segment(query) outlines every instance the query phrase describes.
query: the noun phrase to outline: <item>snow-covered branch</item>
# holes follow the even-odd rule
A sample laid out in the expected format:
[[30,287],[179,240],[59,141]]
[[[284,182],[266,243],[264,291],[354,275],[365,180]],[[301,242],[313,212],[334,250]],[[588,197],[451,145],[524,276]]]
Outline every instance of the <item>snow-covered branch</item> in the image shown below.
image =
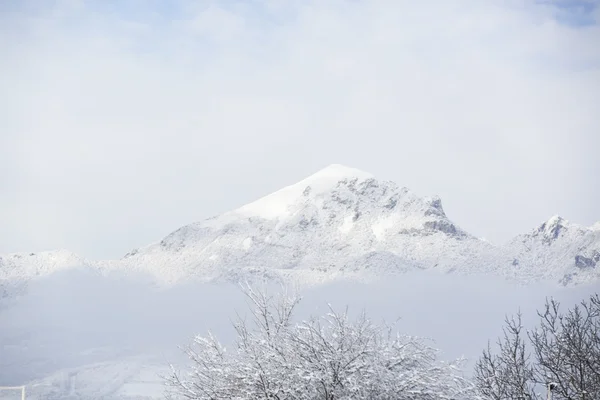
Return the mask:
[[299,301],[298,296],[287,294],[272,296],[247,286],[244,290],[252,310],[250,323],[240,317],[234,324],[238,336],[234,349],[230,352],[225,350],[213,336],[197,337],[186,350],[192,364],[191,368],[183,373],[175,371],[166,379],[172,398],[201,399],[240,399],[340,400],[344,399],[455,400],[476,398],[473,385],[463,377],[460,371],[461,362],[444,363],[437,360],[437,351],[427,345],[423,339],[399,334],[390,326],[374,324],[365,313],[351,321],[346,310],[340,313],[331,308],[324,317],[314,317],[299,323],[292,323],[294,310]]

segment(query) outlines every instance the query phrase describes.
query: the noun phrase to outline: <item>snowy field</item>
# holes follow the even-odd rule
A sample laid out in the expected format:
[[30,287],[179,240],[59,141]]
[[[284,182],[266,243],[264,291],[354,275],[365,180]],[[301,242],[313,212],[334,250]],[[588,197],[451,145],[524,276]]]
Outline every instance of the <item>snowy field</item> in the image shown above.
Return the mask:
[[[205,333],[209,328],[226,343],[233,339],[233,330],[229,325],[236,312],[245,312],[244,297],[235,285],[189,284],[161,290],[149,286],[143,278],[100,277],[81,270],[68,270],[33,281],[26,296],[0,311],[0,385],[27,385],[28,399],[129,399],[160,398],[163,393],[160,376],[168,371],[168,362],[185,363],[177,346],[186,344],[195,333]],[[351,313],[365,309],[374,320],[398,321],[399,328],[406,333],[431,338],[442,352],[442,358],[449,359],[464,356],[473,361],[490,339],[494,340],[501,332],[504,315],[522,309],[526,325],[535,322],[535,309],[541,308],[547,295],[560,299],[568,306],[600,288],[598,284],[561,289],[554,285],[516,286],[492,277],[442,275],[434,272],[419,271],[369,284],[341,282],[303,290],[303,299],[298,310],[298,318],[325,313],[328,302],[337,310],[349,305]]]

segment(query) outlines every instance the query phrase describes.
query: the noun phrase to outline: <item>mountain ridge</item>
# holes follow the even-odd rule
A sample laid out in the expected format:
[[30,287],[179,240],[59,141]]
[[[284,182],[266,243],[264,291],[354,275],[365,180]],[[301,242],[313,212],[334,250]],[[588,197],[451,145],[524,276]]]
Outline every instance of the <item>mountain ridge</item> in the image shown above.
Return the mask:
[[600,222],[588,228],[573,224],[559,216],[554,216],[528,232],[516,236],[504,245],[498,246],[469,234],[448,218],[438,196],[421,197],[393,182],[377,180],[372,174],[338,164],[334,164],[302,180],[236,209],[177,229],[159,241],[131,251],[119,260],[90,261],[68,251],[42,252],[38,256],[12,255],[0,256],[0,279],[25,280],[80,265],[104,271],[147,272],[163,283],[173,284],[189,278],[215,282],[265,277],[311,284],[343,278],[370,279],[415,269],[437,269],[443,272],[474,273],[491,273],[526,283],[533,280],[552,280],[562,285],[580,284],[600,279],[600,232]]

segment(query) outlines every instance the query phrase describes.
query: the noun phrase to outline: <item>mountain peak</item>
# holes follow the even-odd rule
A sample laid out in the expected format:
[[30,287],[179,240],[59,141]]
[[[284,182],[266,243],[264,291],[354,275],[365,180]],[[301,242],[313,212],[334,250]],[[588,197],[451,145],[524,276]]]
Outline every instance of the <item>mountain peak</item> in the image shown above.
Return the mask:
[[564,218],[557,214],[549,218],[547,222],[546,220],[546,224],[551,225],[562,224],[568,222]]
[[375,178],[372,174],[361,170],[339,164],[331,164],[297,183],[281,190],[286,190],[293,188],[304,193],[306,190],[313,193],[322,193],[329,192],[336,188],[340,182],[355,180],[359,182]]
[[329,180],[333,180],[337,181],[345,179],[350,179],[354,178],[363,179],[373,178],[373,175],[367,172],[340,164],[332,164],[311,175],[306,180],[316,181]]
[[535,232],[535,235],[541,235],[544,241],[548,243],[558,238],[565,229],[570,225],[568,221],[558,215],[554,215],[549,219],[538,227]]
[[374,178],[371,174],[357,169],[338,164],[332,164],[315,173],[295,184],[286,187],[257,200],[238,209],[234,212],[245,215],[261,217],[267,219],[273,219],[282,217],[287,215],[289,210],[290,205],[297,201],[302,195],[326,193],[336,188],[339,183],[345,180],[352,180],[363,181]]

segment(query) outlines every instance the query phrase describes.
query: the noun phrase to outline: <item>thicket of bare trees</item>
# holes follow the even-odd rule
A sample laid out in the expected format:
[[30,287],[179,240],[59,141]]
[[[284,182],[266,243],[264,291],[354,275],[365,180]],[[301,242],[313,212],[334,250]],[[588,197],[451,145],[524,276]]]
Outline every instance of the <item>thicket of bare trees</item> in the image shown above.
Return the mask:
[[342,399],[455,400],[476,398],[474,385],[462,376],[458,363],[444,363],[437,360],[436,351],[419,338],[399,335],[389,326],[373,324],[365,314],[351,321],[346,312],[340,313],[331,310],[328,315],[295,324],[292,319],[299,297],[284,295],[270,297],[265,292],[246,287],[245,292],[252,306],[251,322],[239,318],[234,325],[237,335],[235,347],[226,350],[214,336],[197,337],[185,350],[191,361],[191,367],[181,374],[174,369],[166,381],[173,398],[198,399],[244,399],[335,400]]
[[[503,336],[498,341],[497,353],[493,353],[490,346],[484,351],[475,368],[475,380],[480,392],[489,400],[543,399],[547,397],[556,400],[600,400],[600,297],[596,294],[563,313],[560,309],[560,304],[554,300],[548,300],[543,311],[538,313],[540,320],[538,325],[533,331],[524,331],[520,314],[515,318],[507,318]],[[545,389],[551,389],[547,396]]]
[[461,362],[445,363],[437,360],[437,351],[420,338],[397,334],[391,326],[374,324],[364,313],[355,319],[350,319],[347,312],[340,313],[331,309],[327,315],[297,323],[292,320],[300,297],[283,293],[274,297],[246,286],[244,290],[251,307],[250,321],[239,317],[233,324],[238,337],[231,349],[227,349],[212,335],[198,336],[184,349],[191,362],[190,367],[181,373],[172,366],[172,373],[165,378],[171,397],[175,399],[211,399],[338,400],[345,399],[448,400],[541,400],[547,398],[558,400],[600,400],[600,297],[596,294],[563,313],[557,300],[547,300],[543,311],[538,312],[539,322],[533,330],[524,329],[520,315],[506,319],[502,337],[498,338],[497,347],[488,346],[476,364],[474,380],[465,379],[460,370]]

